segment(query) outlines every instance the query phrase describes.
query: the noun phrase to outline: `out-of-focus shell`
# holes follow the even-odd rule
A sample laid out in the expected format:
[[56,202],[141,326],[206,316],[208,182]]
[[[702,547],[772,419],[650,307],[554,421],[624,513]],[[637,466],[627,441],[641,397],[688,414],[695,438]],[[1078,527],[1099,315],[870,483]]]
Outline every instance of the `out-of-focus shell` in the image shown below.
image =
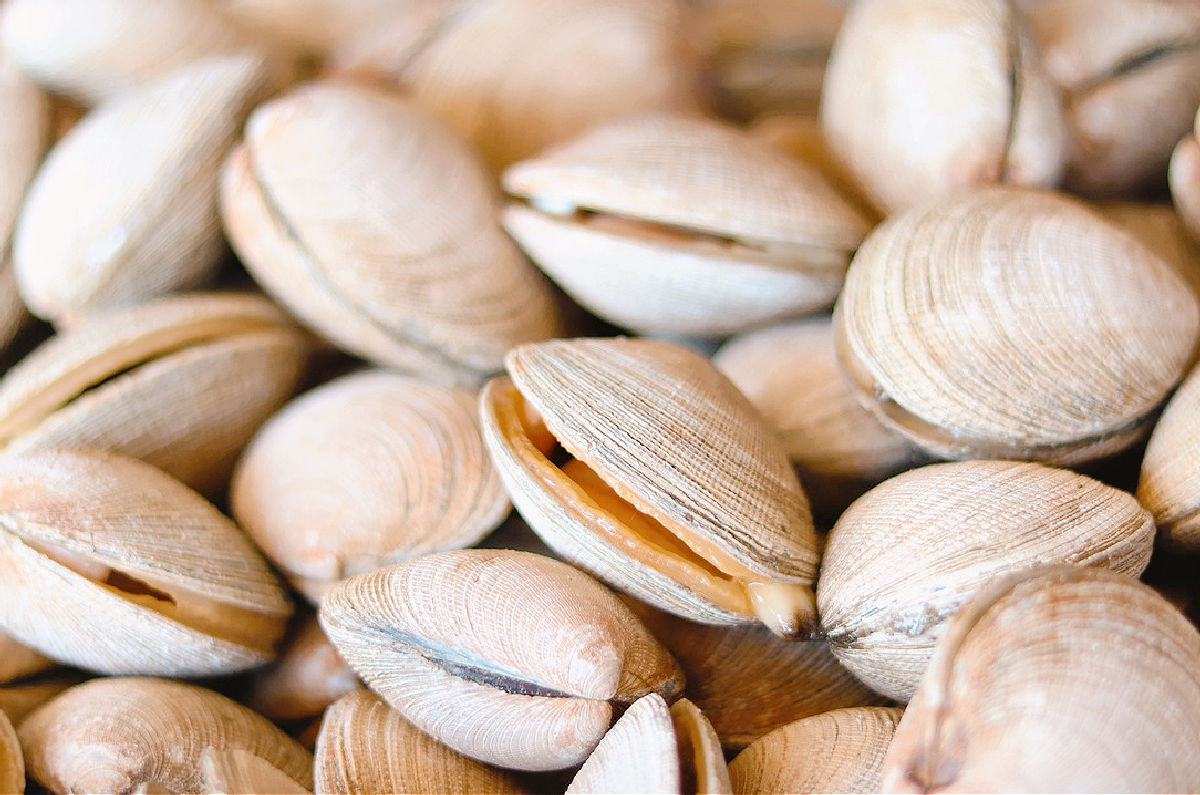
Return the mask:
[[955,615],[917,693],[901,721],[884,763],[883,792],[1191,792],[1200,787],[1200,747],[1192,740],[1200,734],[1200,635],[1192,624],[1151,589],[1135,580],[1095,569],[1051,568],[1015,575],[994,584]]
[[882,422],[937,456],[952,458],[1026,458],[1067,465],[1117,452],[1137,440],[1191,358],[1200,322],[1196,299],[1180,276],[1147,248],[1079,203],[1056,194],[1006,188],[991,188],[896,215],[871,234],[855,256],[834,317],[839,359],[864,402]]
[[[414,0],[398,3],[394,0],[218,0],[216,6],[240,27],[290,50],[309,55],[327,55],[373,32],[413,4]],[[432,0],[445,3],[459,0]]]
[[529,202],[507,208],[504,225],[537,264],[579,303],[606,320],[642,333],[692,335],[722,335],[830,306],[840,288],[847,258],[869,230],[868,223],[816,170],[795,161],[747,133],[711,120],[656,114],[607,123],[570,142],[509,168],[504,175],[505,189]]
[[1192,288],[1193,292],[1200,296],[1200,247],[1190,238],[1185,224],[1170,204],[1141,202],[1104,202],[1096,205],[1096,209],[1109,221],[1131,234],[1179,272]]
[[225,795],[308,795],[309,791],[265,760],[247,751],[236,749],[217,750],[213,748],[206,748],[201,756],[201,766],[204,778],[204,792]]
[[[1181,219],[1195,239],[1200,239],[1200,144],[1193,129],[1181,139],[1173,152],[1168,169],[1168,180],[1174,204]],[[1198,111],[1196,127],[1200,129],[1200,111]]]
[[25,790],[25,769],[22,751],[16,734],[11,723],[3,711],[0,711],[0,792],[22,795]]
[[23,645],[6,633],[0,630],[0,685],[38,672],[52,666],[54,661]]
[[601,585],[568,564],[532,554],[500,550],[461,550],[429,555],[347,580],[327,591],[320,612],[321,624],[338,650],[367,683],[410,722],[460,753],[500,766],[528,770],[553,770],[581,764],[608,728],[615,703],[628,703],[651,691],[675,697],[684,686],[678,665],[625,606]]
[[878,793],[882,778],[884,757],[902,713],[900,708],[859,707],[836,710],[796,721],[761,738],[742,751],[728,766],[734,793]]
[[392,373],[375,371],[353,374],[325,384],[288,405],[263,427],[240,461],[230,490],[233,516],[302,593],[316,602],[327,587],[341,579],[425,553],[472,546],[499,524],[510,510],[509,500],[480,438],[477,394],[469,389],[438,386]]
[[323,720],[315,754],[315,785],[318,792],[370,795],[377,793],[440,793],[444,795],[471,795],[475,793],[493,793],[497,795],[517,795],[525,791],[512,775],[489,767],[456,752],[416,728],[373,693],[359,690],[342,697],[328,709]]
[[0,686],[0,712],[6,714],[14,725],[19,725],[27,714],[68,688],[80,683],[83,678],[80,674],[66,673],[64,674],[49,674],[11,684]]
[[1029,463],[1002,461],[972,461],[933,465],[904,473],[872,489],[844,513],[828,537],[817,590],[821,621],[837,657],[857,676],[879,692],[902,701],[911,697],[949,618],[968,599],[997,575],[1050,563],[1107,568],[1132,577],[1139,576],[1149,562],[1155,536],[1152,516],[1129,494],[1073,472]]
[[304,787],[312,786],[312,756],[263,717],[211,690],[178,682],[145,678],[94,679],[65,692],[27,717],[20,727],[19,733],[31,777],[55,792],[130,792],[143,785],[153,792],[203,792],[204,779],[200,758],[206,750],[241,750],[258,757]]
[[302,617],[285,641],[276,663],[256,676],[248,703],[256,711],[273,720],[293,720],[318,716],[334,701],[359,687],[357,677],[326,637],[314,613]]
[[266,72],[262,59],[244,55],[201,60],[152,82],[89,114],[52,149],[30,188],[14,240],[14,262],[19,290],[31,311],[60,325],[76,322],[83,313],[98,309],[139,303],[156,296],[203,284],[214,272],[224,249],[217,206],[220,166],[246,114],[265,84]]
[[1050,187],[1058,183],[1066,153],[1066,131],[1057,90],[1044,71],[1019,17],[1007,0],[861,0],[852,4],[837,38],[826,73],[821,114],[829,144],[875,205],[887,214],[970,187],[999,182]]
[[1200,475],[1195,464],[1200,453],[1200,371],[1193,370],[1171,399],[1153,431],[1143,460],[1137,495],[1139,501],[1151,511],[1159,527],[1161,540],[1178,551],[1200,552]]
[[147,461],[205,494],[225,488],[237,457],[259,426],[292,394],[302,373],[309,340],[278,308],[256,295],[211,294],[168,297],[139,307],[102,313],[46,342],[17,365],[0,382],[0,446],[11,452],[51,446],[105,448]]
[[739,391],[709,361],[677,345],[647,340],[619,339],[556,340],[515,349],[507,359],[511,378],[497,378],[487,385],[481,400],[485,441],[517,509],[552,549],[615,586],[659,608],[698,622],[724,624],[764,622],[780,635],[802,635],[811,630],[815,616],[810,587],[817,563],[817,540],[806,499],[785,452],[768,425]]
[[292,609],[281,585],[245,535],[209,503],[174,479],[143,462],[99,451],[46,451],[0,456],[0,624],[12,637],[57,660],[98,672],[189,676],[235,672],[262,665],[270,660]]
[[553,336],[557,328],[556,313],[548,287],[497,225],[495,193],[474,156],[452,134],[405,99],[371,89],[329,82],[308,85],[259,107],[248,121],[246,139],[226,165],[223,188],[223,216],[231,241],[253,276],[301,319],[349,351],[379,363],[444,381],[474,382],[501,367],[503,354],[512,346]]

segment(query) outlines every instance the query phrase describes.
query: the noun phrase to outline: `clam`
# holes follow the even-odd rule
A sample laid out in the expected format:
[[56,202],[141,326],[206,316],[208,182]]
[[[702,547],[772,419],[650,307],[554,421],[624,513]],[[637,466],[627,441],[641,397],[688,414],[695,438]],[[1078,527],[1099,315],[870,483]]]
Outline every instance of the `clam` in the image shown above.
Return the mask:
[[658,693],[650,693],[635,702],[605,735],[592,754],[582,766],[566,791],[570,795],[578,793],[679,793],[685,795],[696,793],[731,793],[729,775],[716,733],[699,709],[687,699],[681,699],[671,706]]
[[1148,587],[1129,578],[1093,569],[1055,568],[1022,573],[996,583],[957,613],[896,733],[884,763],[883,792],[1193,792],[1200,786],[1200,748],[1193,739],[1200,735],[1200,635],[1189,621]]
[[1131,234],[1179,272],[1192,288],[1193,292],[1200,296],[1200,249],[1191,238],[1183,221],[1170,204],[1142,202],[1117,202],[1102,202],[1095,207],[1105,219]]
[[1193,552],[1200,551],[1200,472],[1196,471],[1195,462],[1200,450],[1200,371],[1193,370],[1171,399],[1153,431],[1143,460],[1137,491],[1138,500],[1153,514],[1159,527],[1161,540],[1178,551]]
[[305,322],[347,350],[376,362],[445,381],[474,382],[501,367],[504,352],[514,345],[553,336],[558,325],[549,289],[495,222],[496,199],[482,169],[467,148],[411,101],[372,89],[328,82],[307,85],[257,108],[247,124],[246,139],[234,152],[225,168],[222,197],[224,221],[232,243],[254,278]]
[[0,792],[22,795],[25,789],[25,770],[22,750],[12,725],[4,712],[0,710]]
[[308,344],[307,338],[278,308],[256,295],[201,294],[164,298],[139,307],[102,313],[46,342],[9,371],[0,382],[0,447],[12,452],[52,446],[105,448],[147,461],[208,494],[224,488],[237,456],[258,427],[291,395],[301,377]]
[[201,755],[201,765],[204,777],[204,792],[232,795],[308,795],[309,791],[265,760],[250,752],[239,749],[216,750],[208,747]]
[[283,588],[245,535],[209,503],[173,478],[142,462],[99,451],[48,450],[0,456],[0,624],[15,639],[58,661],[99,672],[194,676],[236,672],[261,665],[271,660],[291,609]]
[[1020,17],[1007,0],[863,0],[852,5],[835,42],[826,73],[820,114],[830,146],[876,207],[888,214],[971,187],[999,182],[1050,187],[1059,181],[1066,154],[1065,124],[1057,90],[1041,65]]
[[323,591],[341,579],[428,552],[471,546],[496,527],[510,511],[510,503],[480,438],[477,395],[473,390],[435,385],[388,372],[370,371],[344,376],[315,389],[285,407],[262,428],[241,459],[231,485],[231,507],[236,520],[301,592],[318,602]]
[[[1188,132],[1177,144],[1170,161],[1168,171],[1168,180],[1174,204],[1181,219],[1193,237],[1200,240],[1200,144],[1193,129]],[[1200,127],[1200,111],[1198,111],[1196,127]]]
[[99,309],[139,303],[153,297],[202,284],[213,275],[224,250],[217,209],[217,190],[220,165],[252,103],[265,86],[266,72],[263,60],[246,54],[200,60],[127,94],[89,114],[52,148],[31,186],[16,229],[13,253],[18,289],[33,313],[61,325],[76,323],[82,314]]
[[[248,31],[287,50],[307,55],[322,56],[330,54],[379,28],[412,4],[414,0],[398,3],[394,0],[217,0],[215,5],[240,28]],[[435,0],[439,2],[449,2],[458,0]]]
[[1076,201],[1055,194],[1008,188],[992,188],[932,204],[891,218],[869,237],[856,254],[834,317],[839,358],[863,403],[886,425],[938,457],[1033,459],[1062,464],[1077,463],[1118,452],[1144,434],[1158,407],[1183,374],[1196,342],[1200,311],[1183,278],[1147,248]]
[[80,675],[71,673],[50,674],[0,686],[0,713],[4,713],[15,725],[19,725],[23,718],[39,706],[53,698],[66,689],[83,681]]
[[0,685],[37,673],[52,666],[53,661],[22,644],[0,629]]
[[317,792],[340,793],[441,793],[445,795],[480,793],[515,795],[524,791],[511,774],[489,767],[456,752],[416,728],[373,693],[360,690],[344,696],[329,708],[322,723],[315,754],[315,783]]
[[273,665],[256,675],[248,703],[256,711],[269,718],[281,721],[317,717],[334,701],[358,687],[358,679],[326,637],[313,613],[303,616],[284,642],[278,658]]
[[109,678],[90,681],[70,689],[28,716],[18,731],[31,777],[54,792],[130,792],[142,787],[151,792],[204,792],[202,757],[209,748],[219,752],[239,749],[261,759],[301,786],[312,787],[312,756],[262,716],[208,689],[167,680],[147,678]]
[[859,707],[835,710],[793,722],[761,738],[742,751],[728,766],[734,793],[878,793],[882,778],[884,757],[902,713],[898,708],[876,707]]
[[525,202],[511,205],[504,213],[504,225],[535,262],[573,298],[599,317],[639,333],[716,336],[829,307],[838,293],[849,256],[868,231],[868,221],[813,168],[792,160],[752,135],[711,120],[661,114],[614,121],[508,169],[503,178],[505,189]]
[[993,578],[1010,572],[1051,563],[1102,567],[1136,578],[1148,564],[1154,540],[1153,518],[1129,494],[1073,472],[1030,463],[1002,461],[968,461],[933,465],[903,473],[868,492],[845,512],[831,531],[825,550],[817,593],[823,627],[838,660],[876,691],[903,701],[911,697],[950,616]]
[[559,554],[641,600],[691,620],[715,624],[764,623],[781,635],[798,636],[812,629],[816,614],[811,587],[819,554],[808,503],[784,451],[768,425],[739,391],[705,359],[677,345],[629,338],[560,340],[517,348],[506,358],[510,375],[489,382],[481,398],[484,439],[515,504],[533,530]]
[[502,550],[462,550],[428,555],[349,579],[327,591],[320,612],[321,624],[341,654],[368,684],[413,725],[462,754],[499,766],[528,770],[554,770],[581,764],[608,728],[615,710],[652,691],[674,698],[684,685],[678,665],[617,598],[587,575],[566,564],[534,554]]

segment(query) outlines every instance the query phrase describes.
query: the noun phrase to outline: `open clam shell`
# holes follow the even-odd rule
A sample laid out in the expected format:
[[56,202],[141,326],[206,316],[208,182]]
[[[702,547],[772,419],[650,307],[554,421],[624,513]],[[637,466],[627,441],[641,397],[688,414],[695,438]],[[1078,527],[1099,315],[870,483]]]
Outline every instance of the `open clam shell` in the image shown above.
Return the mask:
[[1200,474],[1196,470],[1195,462],[1200,450],[1200,378],[1195,370],[1174,394],[1154,429],[1144,457],[1137,492],[1138,500],[1151,511],[1160,529],[1160,537],[1169,546],[1182,551],[1200,551]]
[[507,357],[511,378],[499,377],[487,385],[481,398],[484,438],[519,512],[552,549],[617,587],[661,609],[704,623],[736,624],[763,621],[779,634],[802,635],[813,628],[814,606],[810,589],[817,563],[817,541],[806,499],[779,441],[742,394],[706,360],[682,347],[662,342],[628,339],[557,340],[516,349]]
[[0,710],[0,791],[20,795],[25,792],[25,771],[23,754],[16,733],[4,712]]

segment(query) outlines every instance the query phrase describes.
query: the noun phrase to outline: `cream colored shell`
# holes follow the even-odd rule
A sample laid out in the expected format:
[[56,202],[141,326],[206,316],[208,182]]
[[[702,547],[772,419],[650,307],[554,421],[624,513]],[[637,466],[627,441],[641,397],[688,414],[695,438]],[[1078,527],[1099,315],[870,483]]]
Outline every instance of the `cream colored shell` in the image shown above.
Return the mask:
[[52,666],[53,661],[22,644],[5,632],[0,631],[0,685],[16,680],[43,670]]
[[250,752],[239,749],[218,750],[208,747],[201,755],[201,765],[204,776],[204,792],[225,795],[308,795],[309,791],[266,761]]
[[64,690],[77,684],[82,680],[81,674],[73,673],[49,674],[10,684],[0,686],[0,711],[7,715],[14,725],[19,725],[26,715]]
[[0,710],[0,792],[11,793],[15,795],[22,795],[25,790],[25,766],[21,747],[12,725],[4,712]]
[[1137,494],[1139,501],[1150,510],[1159,526],[1161,541],[1178,551],[1192,552],[1200,549],[1200,474],[1196,470],[1195,462],[1200,454],[1200,378],[1194,369],[1171,399],[1153,431],[1143,459]]
[[[1168,170],[1168,180],[1174,204],[1181,219],[1192,235],[1194,239],[1200,239],[1200,144],[1193,129],[1180,140],[1173,151]],[[1200,117],[1200,111],[1196,114]]]
[[[369,35],[412,4],[412,0],[402,3],[391,0],[218,0],[214,4],[241,28],[289,50],[304,54],[324,56],[349,45],[364,35]],[[432,0],[436,2],[450,3],[458,0]]]
[[257,674],[246,702],[256,711],[272,720],[283,721],[317,717],[334,701],[359,687],[358,679],[327,638],[313,613],[308,613],[295,622],[281,649],[279,656],[273,665]]
[[1127,201],[1114,201],[1097,204],[1096,208],[1105,219],[1130,233],[1178,271],[1192,288],[1193,292],[1200,296],[1200,246],[1191,238],[1183,221],[1170,203],[1158,203]]

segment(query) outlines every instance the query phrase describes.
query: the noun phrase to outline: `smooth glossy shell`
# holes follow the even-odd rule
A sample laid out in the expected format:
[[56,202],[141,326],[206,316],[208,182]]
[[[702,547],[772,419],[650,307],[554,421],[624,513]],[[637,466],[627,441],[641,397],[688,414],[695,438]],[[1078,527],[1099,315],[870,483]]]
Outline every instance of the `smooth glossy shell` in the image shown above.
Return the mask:
[[1173,269],[1130,236],[1108,224],[1083,205],[1059,195],[1015,189],[992,188],[892,217],[871,235],[856,254],[834,317],[839,359],[858,390],[861,400],[886,424],[934,454],[950,458],[1025,458],[1065,464],[1085,461],[1117,451],[1133,443],[1183,372],[1193,352],[1200,318],[1195,297]]
[[247,704],[269,719],[282,721],[318,717],[331,703],[360,686],[357,677],[326,637],[313,612],[299,618],[284,642],[278,658],[273,665],[256,675]]
[[0,792],[22,795],[25,788],[25,769],[22,751],[16,734],[11,723],[3,711],[0,711]]
[[1128,578],[1097,570],[1056,568],[1021,574],[995,584],[956,615],[918,691],[901,722],[885,762],[883,792],[1191,792],[1200,787],[1200,749],[1193,740],[1200,735],[1200,636],[1193,624],[1148,587]]
[[476,393],[468,389],[437,386],[396,374],[377,371],[349,375],[326,384],[291,403],[264,426],[241,459],[230,490],[233,516],[270,558],[309,598],[318,601],[325,588],[341,579],[425,553],[471,546],[496,527],[510,511],[510,503],[480,438]]
[[1200,453],[1200,378],[1194,370],[1174,394],[1156,425],[1145,453],[1137,492],[1138,500],[1150,510],[1159,526],[1162,541],[1179,551],[1200,551],[1200,474],[1194,465]]
[[56,660],[101,673],[189,676],[229,673],[259,666],[270,660],[292,609],[282,587],[246,536],[214,507],[185,486],[145,463],[108,453],[52,450],[0,456],[0,625],[16,639]]
[[201,757],[206,749],[249,751],[306,788],[312,785],[312,758],[303,748],[264,718],[208,689],[160,679],[115,678],[94,680],[68,690],[27,717],[19,732],[31,776],[54,792],[130,792],[144,785],[152,791],[203,792]]

